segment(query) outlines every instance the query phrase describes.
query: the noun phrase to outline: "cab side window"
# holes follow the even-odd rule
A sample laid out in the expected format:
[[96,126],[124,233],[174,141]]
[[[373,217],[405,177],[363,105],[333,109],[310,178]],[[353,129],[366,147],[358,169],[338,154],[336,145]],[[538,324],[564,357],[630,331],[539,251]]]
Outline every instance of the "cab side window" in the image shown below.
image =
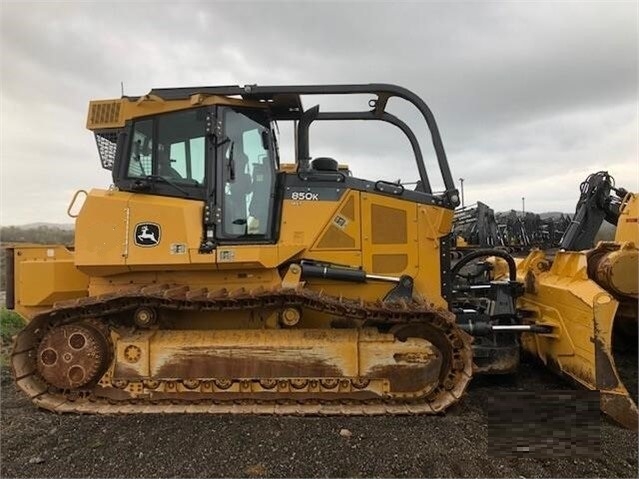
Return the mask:
[[274,168],[269,150],[268,139],[269,131],[267,127],[241,112],[229,108],[224,111],[224,119],[227,141],[222,151],[224,189],[223,206],[223,233],[228,236],[241,237],[252,235],[266,235],[269,230],[274,175]]
[[246,154],[249,158],[248,165],[248,172],[251,178],[252,187],[250,195],[248,199],[248,206],[249,216],[257,220],[253,234],[266,234],[268,221],[271,205],[270,196],[272,189],[274,177],[274,173],[270,158],[262,143],[262,136],[266,131],[262,128],[256,128],[243,132],[243,142]]
[[142,178],[153,174],[152,158],[153,150],[153,120],[143,120],[135,123],[134,127],[129,159],[128,176],[135,178]]

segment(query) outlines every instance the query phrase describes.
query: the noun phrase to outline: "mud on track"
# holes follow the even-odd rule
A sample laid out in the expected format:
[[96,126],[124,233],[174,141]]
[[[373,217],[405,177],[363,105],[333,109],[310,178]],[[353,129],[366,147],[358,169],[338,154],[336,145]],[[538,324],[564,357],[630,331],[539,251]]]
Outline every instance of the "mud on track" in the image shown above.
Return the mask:
[[6,477],[388,477],[637,477],[637,433],[622,429],[601,418],[601,453],[595,456],[548,459],[487,457],[487,424],[482,406],[495,393],[520,390],[570,389],[568,385],[533,364],[524,363],[517,378],[476,378],[464,399],[445,416],[325,418],[180,415],[98,416],[58,415],[37,410],[14,388],[8,369],[2,369],[0,476]]

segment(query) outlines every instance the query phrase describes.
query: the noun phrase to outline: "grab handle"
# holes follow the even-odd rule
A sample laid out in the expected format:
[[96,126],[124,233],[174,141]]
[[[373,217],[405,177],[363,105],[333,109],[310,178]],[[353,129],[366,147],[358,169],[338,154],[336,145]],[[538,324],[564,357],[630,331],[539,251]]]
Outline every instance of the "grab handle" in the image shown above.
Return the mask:
[[88,195],[87,191],[80,189],[82,190],[77,190],[73,196],[67,210],[67,215],[72,218],[77,218],[79,214],[79,210],[77,214],[73,214],[71,211],[73,208],[77,200],[79,194],[82,193],[85,195],[85,200]]

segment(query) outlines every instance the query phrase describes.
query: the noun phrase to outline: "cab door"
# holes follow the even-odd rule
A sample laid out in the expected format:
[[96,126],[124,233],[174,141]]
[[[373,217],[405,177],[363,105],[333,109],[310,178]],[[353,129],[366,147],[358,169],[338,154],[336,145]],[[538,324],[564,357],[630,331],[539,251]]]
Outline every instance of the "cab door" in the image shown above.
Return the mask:
[[218,107],[218,118],[222,118],[223,130],[223,139],[217,152],[217,203],[221,209],[221,221],[217,229],[217,239],[220,244],[266,243],[275,243],[276,239],[275,217],[274,212],[276,207],[275,194],[276,171],[268,117],[264,111],[244,108]]

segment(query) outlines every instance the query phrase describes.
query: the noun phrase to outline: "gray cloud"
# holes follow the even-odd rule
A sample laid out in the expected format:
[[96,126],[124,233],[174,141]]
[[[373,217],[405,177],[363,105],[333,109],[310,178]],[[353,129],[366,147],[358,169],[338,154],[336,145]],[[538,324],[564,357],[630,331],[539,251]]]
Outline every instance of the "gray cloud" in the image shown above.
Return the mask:
[[[110,173],[100,169],[91,133],[83,129],[89,99],[119,97],[121,80],[127,94],[142,94],[155,87],[255,83],[259,84],[389,82],[406,86],[421,95],[435,112],[455,178],[465,177],[468,200],[484,200],[498,209],[517,208],[523,195],[532,209],[574,209],[579,181],[592,169],[608,169],[628,188],[639,190],[637,159],[637,60],[638,26],[635,2],[492,3],[332,2],[213,2],[168,4],[147,2],[55,3],[3,2],[0,21],[2,50],[0,88],[2,187],[1,224],[65,220],[66,203],[73,189],[108,186]],[[359,176],[414,179],[409,144],[392,126],[352,125],[323,125],[312,132],[313,151],[350,162]],[[414,111],[399,103],[391,105],[392,111],[402,114],[420,135],[429,166],[434,162],[429,140]]]

